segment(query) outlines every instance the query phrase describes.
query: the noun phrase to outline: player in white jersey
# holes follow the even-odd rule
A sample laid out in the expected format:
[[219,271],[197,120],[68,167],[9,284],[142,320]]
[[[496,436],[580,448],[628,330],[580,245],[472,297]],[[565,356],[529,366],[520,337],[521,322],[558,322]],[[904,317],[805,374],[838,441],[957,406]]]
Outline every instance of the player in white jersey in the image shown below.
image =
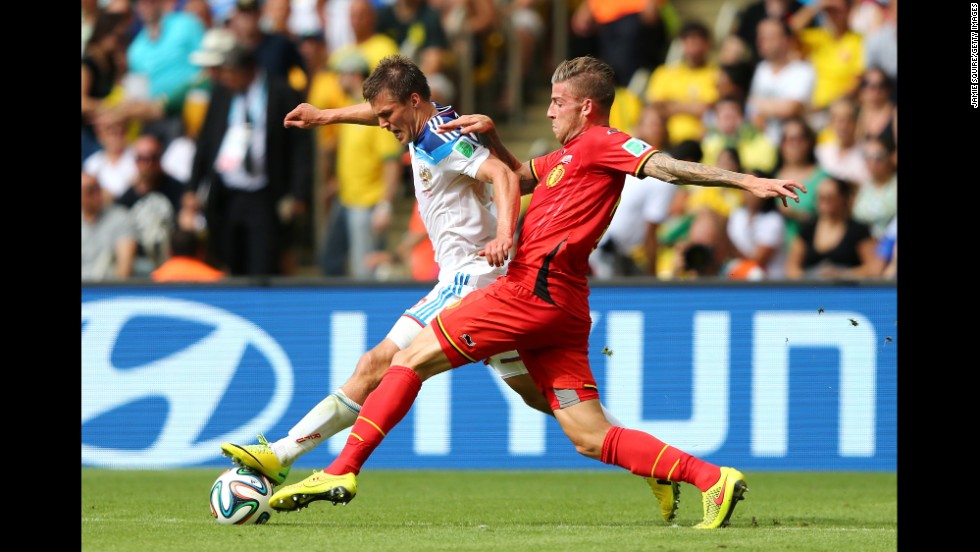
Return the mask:
[[[398,55],[383,59],[363,85],[366,103],[338,109],[319,110],[310,104],[302,104],[285,116],[285,127],[307,128],[328,124],[346,123],[382,126],[410,148],[417,202],[440,268],[438,283],[424,298],[403,313],[382,341],[362,356],[350,378],[302,418],[283,438],[269,444],[262,435],[257,445],[224,444],[221,451],[237,463],[258,470],[278,485],[284,482],[295,460],[338,432],[353,425],[368,394],[376,388],[396,351],[406,348],[421,331],[442,310],[474,290],[486,286],[504,273],[515,233],[520,201],[519,180],[514,172],[471,137],[456,132],[436,133],[439,125],[458,116],[451,108],[431,103],[428,83],[419,68],[409,59]],[[542,392],[535,386],[518,354],[514,351],[494,356],[485,362],[530,406],[549,415],[554,415]],[[649,479],[664,518],[672,521],[677,507],[678,485]],[[617,421],[603,409],[609,421]]]

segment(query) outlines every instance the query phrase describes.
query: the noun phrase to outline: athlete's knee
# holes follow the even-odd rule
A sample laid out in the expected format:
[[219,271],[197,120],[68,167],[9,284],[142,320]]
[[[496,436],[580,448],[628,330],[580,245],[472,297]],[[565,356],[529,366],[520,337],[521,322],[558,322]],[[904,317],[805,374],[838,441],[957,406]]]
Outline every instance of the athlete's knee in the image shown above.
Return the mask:
[[354,373],[352,379],[357,381],[359,384],[372,390],[378,386],[386,370],[391,363],[392,359],[390,356],[375,348],[364,353],[359,360]]
[[595,440],[584,434],[579,434],[575,435],[568,435],[573,444],[577,453],[589,458],[596,459],[600,458],[602,449],[602,443]]

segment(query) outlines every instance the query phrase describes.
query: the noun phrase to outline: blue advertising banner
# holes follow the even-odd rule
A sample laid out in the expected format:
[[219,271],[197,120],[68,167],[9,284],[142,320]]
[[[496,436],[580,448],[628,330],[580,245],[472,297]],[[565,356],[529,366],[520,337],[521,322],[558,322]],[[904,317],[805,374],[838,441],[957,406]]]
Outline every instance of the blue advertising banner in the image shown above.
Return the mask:
[[[627,427],[644,430],[666,442],[709,461],[748,470],[832,470],[893,471],[897,469],[897,288],[893,285],[724,285],[594,286],[590,302],[593,314],[590,357],[604,405]],[[315,405],[348,378],[362,353],[380,341],[403,311],[427,293],[427,286],[205,286],[82,286],[82,465],[142,469],[228,465],[219,448],[222,442],[253,443],[260,432],[272,440],[280,438]],[[553,418],[532,410],[486,366],[472,363],[426,381],[412,410],[372,456],[366,467],[397,469],[616,469],[578,455]],[[347,429],[298,461],[297,467],[323,468],[343,446]]]

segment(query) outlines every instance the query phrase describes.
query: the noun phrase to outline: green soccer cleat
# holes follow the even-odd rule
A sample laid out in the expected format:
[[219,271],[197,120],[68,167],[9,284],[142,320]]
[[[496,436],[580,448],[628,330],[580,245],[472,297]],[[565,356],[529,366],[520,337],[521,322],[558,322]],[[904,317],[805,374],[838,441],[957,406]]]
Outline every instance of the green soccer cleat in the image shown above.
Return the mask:
[[308,506],[311,502],[319,500],[328,500],[335,505],[349,503],[356,496],[356,477],[352,472],[341,475],[333,475],[320,471],[315,471],[312,475],[297,483],[282,488],[270,497],[269,503],[272,508],[278,511],[297,511]]
[[242,446],[230,443],[226,443],[221,446],[222,454],[231,458],[234,463],[240,466],[249,468],[259,472],[265,476],[276,485],[280,485],[286,480],[291,468],[287,466],[283,466],[269,445],[265,437],[261,433],[258,437],[259,444]]
[[679,504],[680,487],[678,483],[650,477],[646,480],[659,504],[661,513],[665,521],[669,523],[674,520]]
[[748,490],[743,474],[734,468],[720,467],[721,474],[718,481],[703,494],[703,503],[704,517],[702,521],[693,527],[697,529],[711,529],[727,526],[730,518],[738,501],[743,500],[743,494]]

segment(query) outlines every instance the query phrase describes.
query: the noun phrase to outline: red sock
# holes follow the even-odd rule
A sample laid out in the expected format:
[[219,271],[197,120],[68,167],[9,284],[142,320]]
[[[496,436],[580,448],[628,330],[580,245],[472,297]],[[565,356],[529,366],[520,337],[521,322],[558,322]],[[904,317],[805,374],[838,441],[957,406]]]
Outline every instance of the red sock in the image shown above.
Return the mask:
[[338,475],[351,472],[357,475],[365,461],[393,427],[398,424],[410,409],[422,385],[422,381],[413,370],[400,366],[392,366],[386,372],[377,388],[370,394],[352,428],[344,449],[331,465],[324,470],[327,474]]
[[637,475],[665,480],[686,482],[692,484],[704,492],[719,480],[720,474],[720,467],[701,460],[676,448],[666,444],[649,434],[636,430],[614,426],[608,432],[603,443],[600,460],[604,463],[620,466]]

